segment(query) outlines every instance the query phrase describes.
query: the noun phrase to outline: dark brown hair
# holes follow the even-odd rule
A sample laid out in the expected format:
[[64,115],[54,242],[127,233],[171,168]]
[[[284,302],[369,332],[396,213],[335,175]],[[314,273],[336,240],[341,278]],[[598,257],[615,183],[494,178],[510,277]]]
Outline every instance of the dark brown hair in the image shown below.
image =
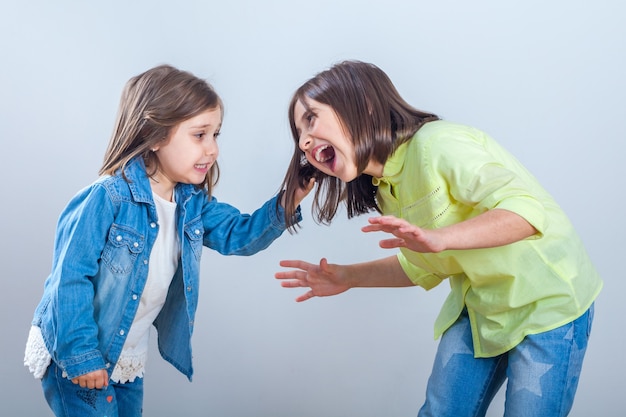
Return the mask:
[[[399,145],[409,140],[424,123],[440,119],[436,115],[418,110],[407,103],[400,95],[388,76],[375,65],[358,61],[343,61],[316,75],[297,89],[291,100],[288,111],[291,130],[295,145],[294,153],[283,182],[283,188],[285,192],[286,221],[291,230],[295,230],[293,200],[294,191],[313,176],[317,183],[313,205],[314,221],[328,225],[336,214],[339,204],[345,202],[349,218],[375,210],[380,211],[376,201],[377,187],[372,184],[372,176],[363,173],[370,159],[383,164]],[[294,119],[294,107],[298,101],[306,107],[308,99],[330,106],[336,114],[344,130],[354,145],[358,177],[347,184],[338,178],[324,174],[309,164],[298,145],[299,138]]]
[[[150,168],[149,176],[154,174],[158,168],[158,159],[150,149],[168,138],[172,129],[180,123],[205,111],[219,108],[223,112],[223,103],[210,84],[188,72],[179,70],[169,65],[160,65],[130,79],[126,84],[120,100],[116,122],[99,173],[112,175],[119,170],[123,171],[129,161],[138,156],[142,156],[146,166]],[[216,161],[207,174],[205,180],[198,186],[206,190],[209,195],[219,179],[219,168]]]

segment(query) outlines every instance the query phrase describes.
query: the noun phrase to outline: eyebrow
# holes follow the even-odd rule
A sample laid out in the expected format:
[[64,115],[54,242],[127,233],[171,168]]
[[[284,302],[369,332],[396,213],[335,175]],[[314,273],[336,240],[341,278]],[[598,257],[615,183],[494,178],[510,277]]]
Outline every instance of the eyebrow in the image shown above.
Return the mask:
[[[204,124],[202,125],[195,125],[189,126],[189,129],[202,129],[214,126],[211,124]],[[217,129],[221,128],[221,124],[219,124],[215,126]]]

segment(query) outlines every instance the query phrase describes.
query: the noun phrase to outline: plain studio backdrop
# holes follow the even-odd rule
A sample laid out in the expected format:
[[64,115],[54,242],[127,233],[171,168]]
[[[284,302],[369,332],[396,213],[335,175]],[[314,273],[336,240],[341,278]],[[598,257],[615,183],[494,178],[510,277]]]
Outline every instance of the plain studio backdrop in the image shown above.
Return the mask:
[[[457,1],[387,0],[373,3],[360,0],[278,1],[141,1],[93,2],[65,1],[4,1],[0,17],[0,122],[1,228],[4,239],[0,256],[2,287],[0,294],[0,416],[51,416],[38,383],[23,365],[23,351],[31,319],[50,268],[55,226],[59,214],[73,194],[96,178],[114,121],[121,90],[129,78],[157,64],[168,63],[207,79],[224,99],[226,109],[220,144],[221,179],[215,195],[249,213],[278,190],[293,149],[286,112],[291,93],[305,80],[342,59],[371,61],[387,72],[405,99],[415,106],[485,130],[520,159],[556,198],[577,228],[606,285],[596,304],[596,318],[572,416],[622,416],[626,408],[626,346],[622,313],[626,286],[622,263],[625,255],[624,162],[626,11],[623,1]],[[202,261],[200,301],[193,341],[195,372],[192,384],[158,356],[153,342],[146,372],[144,416],[371,417],[415,416],[422,403],[436,347],[432,325],[449,287],[446,282],[428,293],[420,288],[353,290],[336,297],[294,303],[301,290],[283,289],[273,277],[280,259],[304,259],[315,263],[323,256],[336,263],[364,261],[391,254],[377,247],[380,235],[360,233],[367,215],[348,221],[343,210],[331,227],[316,225],[310,216],[311,197],[303,201],[304,226],[297,235],[284,234],[272,247],[252,257],[225,257],[206,249]],[[497,395],[488,416],[502,415],[503,395]]]

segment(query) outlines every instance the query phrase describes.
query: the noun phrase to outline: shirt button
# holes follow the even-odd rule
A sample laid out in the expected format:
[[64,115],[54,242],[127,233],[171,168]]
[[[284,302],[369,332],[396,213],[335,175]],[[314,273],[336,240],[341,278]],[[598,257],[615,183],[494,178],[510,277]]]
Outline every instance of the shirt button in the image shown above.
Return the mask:
[[148,260],[146,259],[145,258],[143,262],[145,265],[148,264]]
[[195,229],[194,232],[197,236],[198,235],[200,234],[200,230],[199,229]]
[[138,298],[137,294],[133,294],[132,297],[133,300],[137,300]]
[[156,223],[155,222],[151,222],[150,225],[151,228],[155,228],[156,227]]
[[120,330],[119,334],[122,336],[126,333],[125,332],[124,330]]
[[134,242],[133,246],[136,248],[139,246],[138,242]]
[[122,240],[123,239],[121,235],[119,235],[116,237],[116,241],[118,241],[118,242]]
[[189,287],[188,285],[187,290],[189,293],[192,289],[192,287],[190,286]]

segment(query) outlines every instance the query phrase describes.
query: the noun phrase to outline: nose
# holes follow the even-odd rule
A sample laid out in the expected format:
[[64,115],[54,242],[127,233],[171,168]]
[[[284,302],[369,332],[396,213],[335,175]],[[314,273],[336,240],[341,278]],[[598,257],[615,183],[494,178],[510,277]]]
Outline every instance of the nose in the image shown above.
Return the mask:
[[218,145],[216,140],[215,138],[211,138],[211,140],[207,140],[205,143],[205,155],[210,156],[214,156],[212,157],[217,158],[219,151]]
[[312,137],[307,133],[306,132],[302,133],[299,139],[299,148],[304,152],[308,151],[311,148],[313,141]]

